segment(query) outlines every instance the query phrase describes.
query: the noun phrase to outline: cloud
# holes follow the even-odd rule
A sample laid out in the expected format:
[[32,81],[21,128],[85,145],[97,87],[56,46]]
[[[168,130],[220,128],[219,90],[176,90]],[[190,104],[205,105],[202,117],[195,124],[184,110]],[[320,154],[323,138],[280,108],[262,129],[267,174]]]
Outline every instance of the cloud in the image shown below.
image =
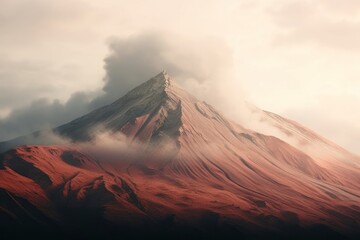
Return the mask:
[[[90,99],[89,110],[120,97],[125,90],[116,86],[116,77],[106,76],[103,83],[100,79],[105,75],[102,61],[107,50],[103,40],[112,35],[120,36],[109,41],[109,64],[119,62],[116,58],[121,52],[142,55],[134,50],[126,49],[125,45],[135,47],[147,41],[154,43],[146,45],[159,51],[151,61],[136,65],[148,70],[139,73],[132,68],[128,76],[149,73],[141,82],[152,76],[152,69],[164,68],[200,99],[204,99],[233,118],[247,120],[243,116],[243,107],[238,98],[246,98],[271,111],[282,113],[289,108],[303,109],[310,108],[318,94],[345,92],[358,98],[360,73],[357,66],[358,44],[359,0],[278,0],[204,1],[154,1],[148,2],[107,0],[105,5],[104,1],[40,0],[0,0],[0,120],[0,141],[16,135],[27,134],[42,125],[33,123],[27,125],[26,120],[16,120],[20,131],[6,130],[14,112],[22,111],[36,99],[42,98],[50,108],[56,98],[62,107],[74,92],[96,91],[97,101]],[[233,75],[233,53],[235,58],[235,68],[245,86],[246,96],[241,85]],[[60,122],[52,120],[52,114],[40,116],[51,120],[37,120],[53,127]],[[306,123],[302,114],[297,114],[295,120]],[[158,36],[154,33],[143,33],[147,29],[158,30]],[[358,120],[352,115],[348,117],[354,126]],[[166,67],[156,66],[155,60],[164,63]],[[109,65],[109,69],[116,76],[116,68]],[[326,104],[322,108],[322,112],[329,111]],[[163,42],[162,46],[156,46],[154,42]],[[327,85],[334,85],[333,90],[328,90]],[[145,55],[149,49],[143,49]],[[127,84],[124,78],[121,84]],[[229,47],[221,41],[226,41]]]
[[[357,110],[360,102],[357,98],[344,95],[333,96],[331,95],[326,95],[318,98],[318,102],[306,108],[295,108],[289,109],[283,114],[295,119],[302,119],[302,122],[307,126],[313,129],[317,129],[320,134],[348,149],[354,152],[359,152],[360,134],[360,122],[352,119],[360,119],[360,114]],[[331,107],[331,111],[324,111],[324,106],[328,106]]]
[[76,67],[70,66],[54,67],[51,62],[41,61],[34,61],[30,62],[24,60],[20,61],[5,57],[0,55],[0,89],[2,90],[0,96],[0,111],[9,110],[21,107],[30,102],[40,98],[48,98],[56,96],[60,97],[64,94],[69,94],[70,89],[69,84],[71,82],[68,78],[76,77],[75,71],[77,71]]
[[105,64],[104,68],[106,72],[103,89],[104,94],[95,100],[93,104],[96,106],[100,106],[114,101],[136,86],[158,73],[167,67],[172,68],[163,54],[167,51],[167,47],[163,38],[155,34],[141,34],[143,35],[121,39],[113,37],[109,42],[110,55],[104,59]]
[[[176,141],[172,139],[166,138],[151,144],[144,144],[136,139],[127,136],[121,132],[115,132],[109,131],[100,124],[90,130],[91,140],[88,142],[78,142],[75,147],[90,156],[103,161],[113,161],[119,163],[123,163],[125,162],[135,164],[145,160],[144,166],[149,163],[153,168],[155,163],[159,164],[159,166],[163,166],[165,160],[171,159],[178,153],[179,147]],[[33,144],[52,144],[69,146],[69,145],[73,144],[72,140],[59,135],[51,130],[38,132],[37,136],[31,135],[26,137],[25,141],[30,142]]]
[[159,32],[148,32],[142,34],[134,35],[124,38],[113,37],[109,41],[109,54],[104,60],[104,68],[106,72],[103,88],[92,92],[75,92],[65,103],[47,98],[38,99],[23,107],[14,108],[7,117],[0,119],[0,132],[1,140],[4,140],[45,128],[51,128],[67,122],[103,105],[109,104],[122,96],[131,89],[165,69],[174,77],[176,81],[201,98],[213,103],[220,103],[226,93],[229,100],[230,91],[228,87],[233,79],[233,66],[232,53],[225,43],[215,38],[197,39],[189,39],[174,35],[166,34]]
[[50,128],[67,122],[83,114],[87,113],[90,109],[89,103],[92,98],[91,93],[84,93],[78,92],[73,94],[67,102],[63,104],[58,100],[51,101],[48,99],[44,98],[33,101],[30,105],[12,110],[10,114],[7,117],[0,119],[0,132],[1,140],[6,140],[38,130]]
[[[212,38],[202,39],[187,39],[180,36],[156,32],[149,32],[138,35],[134,35],[127,38],[113,38],[109,40],[110,55],[104,59],[106,73],[103,90],[105,94],[94,100],[93,105],[99,106],[115,100],[136,86],[163,70],[167,70],[176,80],[179,83],[184,86],[190,91],[195,92],[199,95],[213,101],[216,96],[218,91],[213,91],[220,85],[218,81],[221,77],[223,82],[230,81],[233,68],[233,64],[232,53],[225,43],[217,39]],[[210,97],[209,91],[211,91],[213,97]]]
[[105,130],[98,126],[96,132],[93,132],[93,139],[89,142],[78,143],[77,146],[82,151],[98,159],[109,161],[114,161],[118,163],[120,162],[118,161],[135,163],[141,161],[146,161],[145,165],[150,163],[150,161],[159,163],[159,165],[163,165],[165,159],[171,158],[178,152],[178,148],[175,142],[169,139],[165,141],[159,142],[156,146],[144,144],[139,142],[135,139],[129,138],[121,132],[109,132]]

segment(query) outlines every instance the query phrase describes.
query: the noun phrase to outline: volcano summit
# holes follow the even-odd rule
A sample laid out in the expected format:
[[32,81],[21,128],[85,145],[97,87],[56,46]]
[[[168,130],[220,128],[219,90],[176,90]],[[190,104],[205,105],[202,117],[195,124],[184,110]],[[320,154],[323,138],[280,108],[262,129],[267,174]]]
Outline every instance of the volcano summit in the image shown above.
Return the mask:
[[[57,135],[66,140],[67,144],[55,145],[43,138],[48,131],[41,131],[0,144],[0,222],[4,233],[14,236],[33,233],[65,238],[69,236],[135,238],[149,236],[184,239],[218,238],[251,239],[318,239],[354,239],[360,236],[360,158],[295,122],[274,114],[256,109],[264,121],[272,125],[293,140],[289,142],[245,128],[229,120],[207,103],[198,100],[175,83],[166,73],[162,72],[129,92],[116,101],[52,130]],[[104,148],[106,141],[111,139],[111,148]],[[105,134],[106,138],[98,137]]]

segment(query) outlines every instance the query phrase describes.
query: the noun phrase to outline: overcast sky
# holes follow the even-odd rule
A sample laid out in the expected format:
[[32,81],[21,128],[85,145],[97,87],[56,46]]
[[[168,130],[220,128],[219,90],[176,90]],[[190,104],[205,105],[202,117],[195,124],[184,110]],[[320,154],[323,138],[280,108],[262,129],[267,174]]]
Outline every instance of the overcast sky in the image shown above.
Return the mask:
[[200,0],[196,1],[154,0],[150,1],[98,0],[85,1],[67,0],[0,0],[0,141],[41,128],[58,125],[119,97],[125,92],[165,68],[179,80],[181,84],[202,98],[221,109],[230,116],[237,102],[246,99],[259,107],[291,118],[311,128],[337,143],[360,154],[360,1],[356,0],[226,0],[222,1]]

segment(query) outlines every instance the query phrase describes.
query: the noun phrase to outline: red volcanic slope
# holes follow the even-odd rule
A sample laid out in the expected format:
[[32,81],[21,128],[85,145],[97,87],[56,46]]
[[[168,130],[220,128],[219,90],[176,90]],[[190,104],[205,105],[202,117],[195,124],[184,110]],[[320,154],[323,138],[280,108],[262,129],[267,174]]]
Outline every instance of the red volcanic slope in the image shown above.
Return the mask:
[[[198,100],[172,82],[167,74],[161,73],[131,92],[121,100],[58,128],[58,132],[72,138],[86,138],[84,126],[107,128],[114,132],[122,132],[130,139],[139,142],[148,148],[143,155],[130,156],[126,153],[109,156],[78,146],[22,146],[4,153],[0,158],[0,219],[4,222],[29,222],[39,224],[70,224],[100,218],[118,226],[139,227],[160,225],[165,228],[177,226],[191,226],[201,230],[221,226],[230,225],[243,231],[281,231],[288,226],[303,228],[321,224],[343,234],[359,231],[360,223],[360,178],[359,157],[351,154],[304,128],[296,123],[271,113],[264,113],[265,119],[295,138],[306,141],[307,146],[314,146],[312,150],[297,148],[277,138],[261,134],[244,128],[228,120],[206,103]],[[328,156],[318,153],[330,148]],[[121,114],[113,115],[114,110]],[[316,145],[319,152],[314,151]]]

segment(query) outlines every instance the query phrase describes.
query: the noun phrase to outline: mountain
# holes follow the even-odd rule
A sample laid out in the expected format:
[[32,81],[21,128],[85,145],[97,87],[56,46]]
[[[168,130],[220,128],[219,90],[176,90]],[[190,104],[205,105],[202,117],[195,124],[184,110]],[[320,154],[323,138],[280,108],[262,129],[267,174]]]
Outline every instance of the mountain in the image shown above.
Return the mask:
[[[30,233],[35,229],[42,233],[47,229],[47,235],[56,232],[59,237],[75,236],[102,237],[116,236],[129,237],[160,236],[183,239],[217,238],[252,239],[302,239],[311,237],[325,239],[356,239],[360,234],[360,158],[297,123],[272,113],[253,109],[262,121],[278,130],[280,138],[250,130],[229,120],[207,103],[198,100],[175,83],[164,71],[137,87],[115,102],[87,114],[52,130],[65,141],[61,145],[35,144],[31,141],[46,142],[46,131],[42,131],[1,144],[0,149],[9,149],[0,155],[0,222],[10,234]],[[13,231],[19,228],[26,229],[19,232]]]

